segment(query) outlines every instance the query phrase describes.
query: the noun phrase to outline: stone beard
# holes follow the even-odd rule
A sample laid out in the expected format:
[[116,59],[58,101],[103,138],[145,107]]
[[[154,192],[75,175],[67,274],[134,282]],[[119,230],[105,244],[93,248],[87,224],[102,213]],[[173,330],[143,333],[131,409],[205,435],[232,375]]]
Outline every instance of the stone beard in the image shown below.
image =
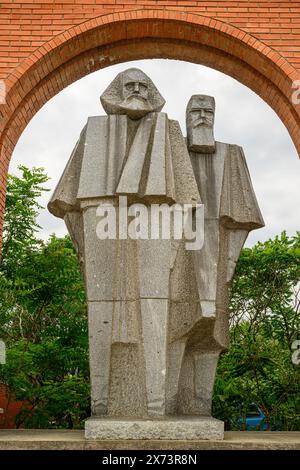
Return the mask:
[[191,151],[199,153],[215,153],[214,126],[215,101],[213,97],[202,95],[194,95],[190,100],[188,104],[186,114],[188,133],[188,146]]
[[[148,97],[149,95],[148,82],[143,75],[144,74],[136,73],[128,73],[125,79],[123,75],[122,84],[122,90],[123,100],[120,104],[120,108],[131,118],[138,118],[142,117],[153,110],[149,102]],[[102,101],[105,102],[104,98]]]
[[[86,438],[155,438],[159,439],[198,438],[223,438],[223,423],[211,418],[212,391],[219,354],[228,347],[227,289],[241,248],[249,231],[263,225],[242,151],[238,146],[216,143],[213,137],[214,99],[203,95],[195,95],[189,102],[187,113],[187,145],[177,121],[171,120],[161,110],[165,101],[149,78],[139,69],[130,69],[119,74],[100,97],[107,116],[90,117],[80,136],[62,176],[48,205],[50,212],[64,219],[77,252],[84,278],[88,307],[92,418],[86,422]],[[119,196],[127,196],[129,204],[142,202],[150,212],[152,203],[205,205],[205,247],[199,251],[187,251],[184,239],[133,240],[129,239],[104,240],[97,237],[97,208],[111,203],[120,217]]]

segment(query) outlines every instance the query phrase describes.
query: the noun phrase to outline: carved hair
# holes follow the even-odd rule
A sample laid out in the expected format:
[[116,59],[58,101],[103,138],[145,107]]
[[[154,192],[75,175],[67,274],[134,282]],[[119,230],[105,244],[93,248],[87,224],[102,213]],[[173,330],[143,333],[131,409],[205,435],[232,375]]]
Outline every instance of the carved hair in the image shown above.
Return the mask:
[[[103,107],[107,114],[127,114],[133,118],[139,118],[148,113],[149,112],[158,112],[163,108],[165,101],[149,77],[139,69],[135,68],[130,68],[118,74],[115,78],[103,93],[100,98]],[[126,78],[131,75],[136,75],[137,79],[140,78],[147,84],[148,90],[148,94],[147,101],[144,108],[138,110],[130,109],[125,105],[124,100],[123,89]]]

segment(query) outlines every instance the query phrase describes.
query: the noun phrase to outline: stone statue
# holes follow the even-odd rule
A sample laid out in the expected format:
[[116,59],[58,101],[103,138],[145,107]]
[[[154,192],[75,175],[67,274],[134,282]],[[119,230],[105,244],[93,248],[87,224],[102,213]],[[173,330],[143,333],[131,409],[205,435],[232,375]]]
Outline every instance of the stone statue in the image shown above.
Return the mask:
[[204,95],[193,95],[188,104],[186,112],[187,136],[187,144],[202,203],[204,204],[204,244],[201,250],[193,251],[195,275],[202,319],[194,333],[194,342],[197,350],[190,359],[190,374],[186,375],[186,390],[184,398],[187,410],[193,414],[201,413],[206,414],[210,412],[215,373],[220,352],[228,349],[229,320],[228,315],[228,290],[240,252],[250,231],[265,226],[263,221],[253,189],[243,150],[240,146],[216,142],[214,136],[215,101],[213,97]]
[[[128,69],[117,76],[100,97],[107,116],[89,117],[48,206],[51,213],[64,219],[78,255],[85,283],[88,308],[92,417],[86,422],[86,437],[91,438],[219,439],[223,437],[223,423],[211,417],[211,401],[215,372],[219,353],[227,348],[228,336],[227,289],[241,248],[249,231],[263,225],[242,151],[238,146],[215,143],[213,136],[214,103],[212,97],[193,96],[187,110],[187,142],[183,137],[179,124],[160,111],[165,101],[149,78],[139,69]],[[203,200],[205,209],[204,244],[201,250],[187,249],[185,226],[180,227],[182,237],[175,236],[175,222],[168,238],[161,233],[155,237],[149,236],[155,224],[163,224],[164,215],[153,223],[153,209],[176,208],[186,205],[191,208],[192,220],[196,224],[196,209]],[[104,214],[114,214],[113,237],[99,235]],[[136,213],[144,215],[138,236],[127,237]],[[123,201],[131,205],[131,211],[124,212]]]

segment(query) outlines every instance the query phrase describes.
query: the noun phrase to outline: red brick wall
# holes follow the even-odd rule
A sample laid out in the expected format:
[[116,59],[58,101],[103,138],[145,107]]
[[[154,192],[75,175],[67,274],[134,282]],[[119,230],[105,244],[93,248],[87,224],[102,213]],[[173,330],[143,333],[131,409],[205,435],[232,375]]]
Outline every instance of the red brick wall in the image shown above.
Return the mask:
[[153,58],[177,58],[207,65],[220,70],[236,78],[260,95],[277,113],[288,129],[300,154],[300,106],[291,102],[293,80],[300,80],[300,2],[291,0],[271,1],[260,0],[255,2],[250,0],[226,1],[150,0],[7,0],[0,3],[0,79],[4,80],[6,91],[6,104],[0,104],[0,227],[5,203],[5,185],[8,164],[15,145],[26,124],[44,103],[67,85],[90,72],[112,64],[132,59]]
[[15,428],[15,419],[22,409],[27,406],[25,402],[15,401],[13,395],[12,397],[7,388],[4,384],[0,384],[0,429],[10,429]]

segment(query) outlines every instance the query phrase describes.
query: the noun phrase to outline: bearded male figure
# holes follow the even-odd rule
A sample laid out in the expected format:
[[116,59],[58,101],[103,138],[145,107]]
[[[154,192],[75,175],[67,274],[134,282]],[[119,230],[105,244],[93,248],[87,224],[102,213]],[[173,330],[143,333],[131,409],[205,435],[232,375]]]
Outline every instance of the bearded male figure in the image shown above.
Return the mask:
[[[215,101],[213,97],[205,95],[193,95],[190,99],[186,112],[187,134],[187,144],[201,199],[204,206],[204,244],[201,250],[193,252],[195,273],[197,281],[197,288],[202,315],[202,320],[195,324],[194,331],[190,336],[186,361],[190,363],[189,375],[186,371],[186,378],[182,393],[181,402],[186,412],[208,414],[210,410],[216,369],[220,352],[228,349],[229,339],[228,289],[232,279],[240,252],[250,231],[265,226],[259,209],[252,185],[243,149],[237,145],[215,142],[214,131]],[[201,341],[198,334],[205,331]]]

